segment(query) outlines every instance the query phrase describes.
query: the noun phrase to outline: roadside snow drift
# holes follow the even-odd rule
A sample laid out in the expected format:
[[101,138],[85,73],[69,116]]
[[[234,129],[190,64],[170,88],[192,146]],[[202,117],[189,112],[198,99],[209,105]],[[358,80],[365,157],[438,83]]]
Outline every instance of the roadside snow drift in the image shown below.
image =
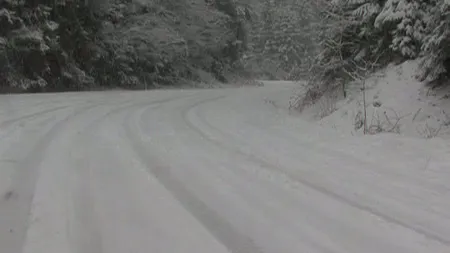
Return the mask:
[[[450,138],[450,88],[443,89],[439,88],[434,89],[416,80],[415,76],[418,68],[418,61],[410,61],[397,66],[392,65],[377,73],[366,81],[367,132],[371,134],[386,133],[392,133],[424,138],[432,138],[437,137]],[[349,98],[336,104],[332,101],[322,101],[308,112],[316,113],[326,110],[333,113],[320,120],[320,124],[347,133],[361,135],[363,131],[364,109],[363,98],[360,82],[349,86]]]

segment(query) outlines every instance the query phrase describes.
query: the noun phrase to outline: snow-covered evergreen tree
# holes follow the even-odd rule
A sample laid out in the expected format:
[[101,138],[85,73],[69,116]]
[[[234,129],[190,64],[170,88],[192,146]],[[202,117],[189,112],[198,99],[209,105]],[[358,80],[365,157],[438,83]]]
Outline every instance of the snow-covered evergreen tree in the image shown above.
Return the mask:
[[449,75],[450,69],[450,0],[438,0],[436,1],[431,1],[435,4],[429,8],[428,16],[425,20],[428,34],[423,40],[423,44],[421,48],[424,58],[421,64],[422,66],[422,72],[417,76],[421,80],[425,80],[432,81]]
[[375,27],[378,29],[382,29],[390,32],[392,39],[389,47],[395,52],[399,53],[403,56],[409,58],[414,58],[419,55],[421,47],[421,43],[425,37],[426,27],[425,20],[429,12],[429,4],[420,0],[388,0],[375,20]]
[[354,78],[347,74],[355,70],[357,66],[361,64],[375,66],[369,63],[376,63],[381,67],[392,61],[400,61],[425,56],[423,64],[425,71],[421,76],[425,76],[432,80],[449,69],[445,64],[449,54],[448,44],[449,32],[449,0],[431,0],[427,1],[417,0],[322,0],[323,14],[321,45],[323,49],[318,56],[314,71],[314,82],[319,81],[326,84],[336,84],[336,80],[345,80]]
[[382,7],[379,0],[332,0],[328,1],[324,1],[325,5],[322,14],[323,18],[322,27],[322,40],[321,42],[322,50],[313,69],[313,77],[311,81],[312,85],[317,85],[327,87],[330,85],[337,85],[336,79],[346,82],[352,78],[348,73],[354,71],[359,63],[379,59],[383,56],[390,55],[386,51],[386,36],[374,27],[374,22]]

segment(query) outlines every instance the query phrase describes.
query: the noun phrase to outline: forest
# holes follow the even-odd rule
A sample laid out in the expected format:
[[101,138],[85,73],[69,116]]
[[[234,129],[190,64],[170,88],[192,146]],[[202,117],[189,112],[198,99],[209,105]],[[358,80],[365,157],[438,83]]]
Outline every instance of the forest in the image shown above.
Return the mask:
[[357,78],[362,78],[391,63],[399,63],[411,59],[420,59],[421,71],[416,75],[419,80],[435,84],[446,84],[450,67],[450,0],[255,0],[11,0],[2,0],[0,7],[0,92],[44,92],[90,90],[123,88],[128,89],[164,88],[197,83],[232,83],[241,80],[265,79],[274,80],[306,80],[309,88],[309,97],[314,100],[329,89],[340,87]]

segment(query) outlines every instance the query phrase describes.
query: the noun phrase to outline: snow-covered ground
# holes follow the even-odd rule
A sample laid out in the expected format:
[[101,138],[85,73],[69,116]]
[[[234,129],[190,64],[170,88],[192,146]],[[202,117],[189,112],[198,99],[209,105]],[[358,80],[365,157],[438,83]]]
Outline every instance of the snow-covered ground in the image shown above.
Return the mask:
[[326,124],[321,126],[285,109],[295,84],[267,82],[264,87],[249,87],[208,90],[179,90],[139,92],[107,92],[6,96],[0,96],[0,252],[49,253],[196,252],[236,252],[381,253],[450,253],[450,154],[450,143],[440,139],[427,140],[396,135],[377,135],[361,138],[345,131],[337,132]]
[[[415,76],[419,67],[417,61],[410,61],[399,65],[392,65],[374,75],[366,81],[366,100],[367,128],[369,134],[386,133],[392,133],[421,138],[450,138],[450,88],[433,89],[416,80]],[[306,111],[310,115],[317,115],[324,111],[334,111],[332,114],[320,120],[319,124],[330,127],[342,132],[357,135],[363,135],[362,121],[364,117],[363,104],[363,96],[361,90],[361,83],[356,83],[349,88],[349,95],[347,99],[335,103],[324,98],[316,106]]]

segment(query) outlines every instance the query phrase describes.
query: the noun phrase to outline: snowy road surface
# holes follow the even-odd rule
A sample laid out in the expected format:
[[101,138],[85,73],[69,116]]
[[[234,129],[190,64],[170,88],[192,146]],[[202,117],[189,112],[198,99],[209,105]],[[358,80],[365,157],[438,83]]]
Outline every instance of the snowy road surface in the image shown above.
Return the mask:
[[427,141],[389,136],[358,137],[338,136],[332,129],[320,128],[276,107],[269,98],[290,93],[289,85],[269,85],[262,87],[209,90],[181,90],[138,92],[107,92],[0,96],[0,251],[7,253],[196,253],[200,252],[273,253],[450,253],[450,144],[440,140]]

